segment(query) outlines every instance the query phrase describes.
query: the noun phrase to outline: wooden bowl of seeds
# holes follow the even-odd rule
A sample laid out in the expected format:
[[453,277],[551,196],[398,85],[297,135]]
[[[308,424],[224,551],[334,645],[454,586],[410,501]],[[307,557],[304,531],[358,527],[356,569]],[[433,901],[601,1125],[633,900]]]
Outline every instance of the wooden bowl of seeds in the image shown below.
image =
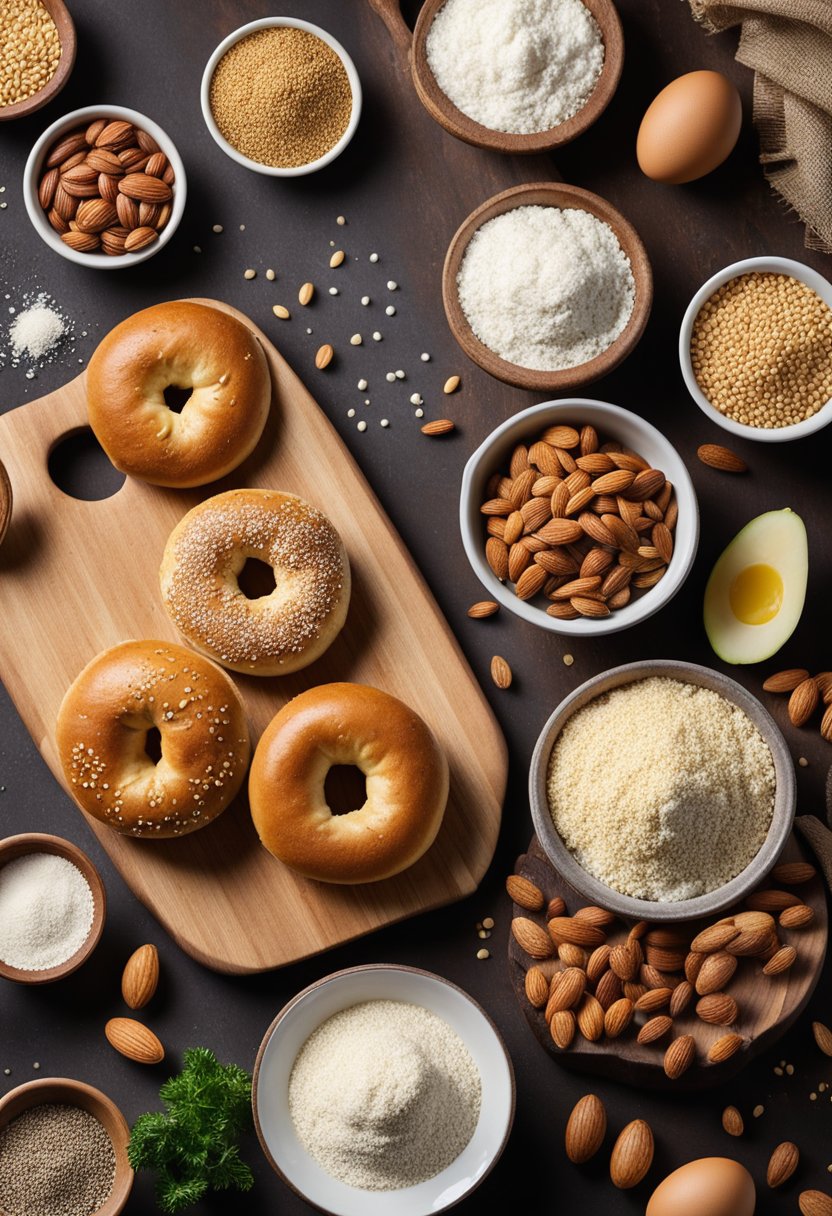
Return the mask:
[[[70,12],[62,0],[41,0],[38,9],[32,11],[31,24],[2,38],[4,18],[0,17],[0,41],[3,45],[0,66],[0,99],[8,102],[0,106],[0,122],[24,117],[43,107],[61,91],[71,74],[76,56],[77,43],[75,27]],[[30,42],[34,49],[24,53],[20,45],[22,38]],[[13,66],[19,71],[10,80],[5,72]]]
[[[132,1190],[134,1173],[126,1154],[131,1132],[124,1116],[110,1098],[96,1088],[77,1080],[64,1078],[41,1078],[18,1086],[0,1099],[0,1152],[5,1164],[3,1186],[13,1186],[17,1199],[43,1202],[42,1188],[49,1188],[50,1154],[54,1153],[49,1141],[56,1147],[71,1150],[74,1139],[84,1137],[84,1175],[74,1176],[77,1165],[70,1162],[55,1168],[54,1184],[66,1193],[72,1186],[81,1189],[88,1200],[97,1193],[106,1197],[90,1211],[90,1216],[116,1216],[123,1211]],[[7,1144],[3,1143],[10,1124],[21,1117],[28,1120],[31,1126],[18,1125]],[[10,1216],[3,1204],[3,1193],[0,1189],[0,1216]],[[14,1160],[20,1158],[20,1177],[15,1177]],[[40,1120],[34,1119],[39,1107],[43,1109]],[[99,1128],[82,1115],[92,1116]],[[14,1211],[23,1210],[16,1204]]]

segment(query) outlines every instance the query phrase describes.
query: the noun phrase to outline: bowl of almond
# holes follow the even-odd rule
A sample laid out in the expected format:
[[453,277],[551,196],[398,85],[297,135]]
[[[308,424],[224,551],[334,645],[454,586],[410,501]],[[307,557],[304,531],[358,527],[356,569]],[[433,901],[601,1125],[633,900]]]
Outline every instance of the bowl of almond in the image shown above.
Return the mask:
[[71,262],[98,269],[117,269],[134,265],[154,255],[171,239],[181,219],[187,197],[184,165],[172,140],[155,122],[134,110],[110,104],[77,109],[56,121],[42,134],[30,152],[24,171],[24,200],[30,220],[46,244]]
[[473,570],[491,597],[524,620],[559,634],[583,636],[602,635],[627,629],[654,614],[678,592],[694,564],[699,534],[698,506],[691,479],[679,454],[655,427],[626,409],[594,399],[574,398],[532,406],[509,419],[488,436],[470,458],[463,474],[460,515],[463,544]]

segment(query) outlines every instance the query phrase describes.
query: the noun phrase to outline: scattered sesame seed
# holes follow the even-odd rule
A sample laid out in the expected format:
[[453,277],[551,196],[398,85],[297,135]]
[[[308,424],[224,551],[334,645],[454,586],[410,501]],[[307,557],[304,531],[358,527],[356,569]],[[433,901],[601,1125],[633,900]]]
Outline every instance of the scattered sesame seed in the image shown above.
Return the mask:
[[361,297],[361,305],[367,306],[371,303],[370,297],[365,295],[365,296]]
[[482,949],[478,950],[476,956],[478,960],[485,960],[491,957],[489,950],[485,948],[480,948]]
[[199,255],[202,251],[201,247],[198,245],[194,245],[193,248],[193,252]]
[[483,926],[486,930],[490,930],[494,928],[495,923],[493,917],[487,917],[482,922]]
[[363,340],[360,333],[355,333],[350,339],[350,344],[354,346],[358,346],[362,344]]
[[336,223],[340,226],[344,226],[346,224],[346,220],[343,215],[339,215],[336,219]]
[[368,381],[363,378],[358,381],[357,385],[358,391],[365,391],[368,386]]
[[491,936],[485,929],[481,928],[478,931],[478,937],[481,939],[487,939]]
[[388,305],[385,310],[387,316],[391,317],[396,315],[396,309],[393,305]]
[[220,224],[214,224],[212,227],[212,231],[216,234],[221,234],[223,231],[223,226]]
[[774,1074],[780,1077],[784,1076],[784,1071],[782,1067],[775,1066],[773,1070]]
[[377,263],[379,259],[379,255],[374,252],[369,255],[369,261],[372,263]]
[[367,427],[367,421],[362,420],[357,423],[357,429],[360,433],[366,431]]
[[246,229],[246,225],[244,224],[240,224],[239,226],[239,230],[241,231],[245,231]]
[[752,1114],[754,1118],[758,1118],[764,1114],[765,1109],[763,1105],[759,1104],[753,1108]]
[[431,358],[430,354],[426,352],[423,352],[420,357],[422,362],[429,362]]
[[265,273],[267,280],[271,281],[275,281],[276,275],[274,269],[268,268]]
[[368,407],[371,403],[371,402],[369,398],[368,398],[364,400],[364,405]]
[[396,376],[394,372],[387,372],[385,378],[389,383],[394,383],[396,379]]
[[306,331],[307,335],[311,335],[314,333],[313,332],[312,328],[307,327]]
[[574,663],[574,657],[571,653],[567,653],[563,655],[563,661],[564,665],[568,666],[572,666]]
[[378,331],[374,331],[372,336],[374,341],[382,341],[382,334]]
[[332,296],[336,296],[339,294],[339,290],[335,287],[330,287],[329,290],[329,294]]
[[9,1076],[11,1075],[11,1069],[9,1068],[5,1068],[4,1071],[4,1075]]
[[816,1092],[810,1092],[809,1097],[810,1101],[816,1101],[818,1096]]
[[424,410],[418,407],[415,411],[415,417],[421,419],[424,415]]
[[250,268],[245,270],[244,275],[245,280],[253,280],[256,276],[256,270]]
[[380,420],[380,425],[384,428],[390,427],[389,426],[389,420],[385,418],[384,418]]
[[793,1064],[786,1064],[786,1073],[790,1076],[794,1075],[795,1070]]
[[350,408],[347,412],[347,417],[352,419],[355,415],[355,411],[356,412],[354,408]]
[[388,290],[393,291],[397,290],[398,286],[397,282],[391,279],[387,281],[387,286]]
[[410,397],[410,403],[416,406],[423,404],[423,400],[421,396],[418,392],[414,392]]
[[818,1091],[823,1094],[828,1088],[827,1082],[820,1082],[818,1086]]
[[39,1070],[41,1066],[39,1062],[35,1061],[32,1066],[33,1070]]
[[806,757],[801,756],[798,761],[799,767],[808,767],[809,762]]

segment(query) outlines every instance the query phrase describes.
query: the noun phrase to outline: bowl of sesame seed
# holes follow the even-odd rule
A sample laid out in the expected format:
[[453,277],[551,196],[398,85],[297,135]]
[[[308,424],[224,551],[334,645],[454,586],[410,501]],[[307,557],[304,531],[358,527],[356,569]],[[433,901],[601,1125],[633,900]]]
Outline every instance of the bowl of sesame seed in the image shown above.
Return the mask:
[[729,265],[707,280],[691,300],[682,322],[679,341],[680,368],[689,393],[706,416],[731,434],[764,442],[785,442],[805,437],[832,423],[832,283],[810,267],[794,260],[769,256],[746,259]]
[[215,142],[233,161],[261,174],[292,178],[318,171],[333,161],[348,146],[358,125],[362,106],[362,90],[356,67],[344,47],[324,29],[306,21],[287,17],[270,17],[248,23],[228,35],[210,56],[202,77],[200,101],[204,120]]

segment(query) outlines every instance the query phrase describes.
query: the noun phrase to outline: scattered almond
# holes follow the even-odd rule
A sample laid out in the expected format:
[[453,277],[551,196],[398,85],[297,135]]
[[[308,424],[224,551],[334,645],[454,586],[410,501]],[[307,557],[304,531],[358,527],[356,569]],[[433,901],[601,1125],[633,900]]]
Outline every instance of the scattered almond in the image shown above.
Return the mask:
[[334,354],[334,350],[331,344],[323,344],[318,350],[315,357],[315,365],[319,370],[323,370],[331,364]]
[[611,949],[609,945],[605,943],[594,949],[589,957],[586,968],[588,980],[592,983],[596,983],[608,968]]
[[568,968],[561,973],[557,988],[553,996],[554,1002],[551,1007],[553,1012],[573,1008],[578,1004],[584,993],[586,985],[586,974],[578,968]]
[[588,1094],[579,1100],[570,1114],[565,1133],[565,1149],[569,1160],[576,1164],[583,1164],[592,1158],[599,1150],[606,1134],[607,1120],[605,1108],[601,1100],[595,1094]]
[[707,1053],[707,1058],[711,1063],[718,1064],[726,1061],[738,1052],[744,1043],[741,1035],[730,1033],[720,1037],[712,1043]]
[[638,1119],[627,1124],[620,1134],[614,1146],[610,1163],[610,1176],[613,1183],[618,1189],[630,1189],[643,1180],[650,1168],[654,1153],[654,1141],[652,1131],[644,1120]]
[[657,987],[649,990],[640,997],[636,1002],[635,1007],[638,1012],[653,1012],[668,1006],[672,995],[672,990],[667,987]]
[[138,948],[129,958],[123,972],[121,984],[122,995],[125,1002],[130,1008],[136,1010],[144,1007],[152,998],[157,988],[159,976],[159,961],[157,948],[150,943]]
[[774,1188],[781,1186],[793,1175],[799,1163],[799,1150],[793,1142],[786,1141],[778,1145],[772,1153],[768,1163],[766,1179],[769,1187]]
[[345,260],[345,254],[343,250],[336,250],[331,256],[329,262],[330,268],[337,268],[341,266]]
[[763,684],[764,691],[775,693],[791,693],[802,683],[811,676],[807,669],[788,669],[774,674],[766,679]]
[[791,946],[783,946],[766,962],[763,968],[763,973],[767,976],[776,976],[785,972],[791,968],[796,960],[797,956],[796,950]]
[[786,928],[793,929],[803,928],[814,922],[814,912],[812,908],[807,905],[799,904],[787,908],[780,914],[779,921],[780,925]]
[[132,1018],[117,1017],[109,1020],[105,1026],[105,1036],[112,1047],[121,1054],[137,1063],[154,1064],[161,1062],[165,1054],[163,1046],[155,1034],[146,1026]]
[[556,896],[551,899],[547,905],[546,910],[546,918],[547,922],[552,919],[564,915],[566,909],[566,905],[562,898]]
[[798,1204],[801,1216],[832,1216],[832,1197],[825,1193],[817,1190],[805,1190],[799,1195]]
[[284,306],[276,303],[272,308],[273,314],[280,319],[289,320],[291,315],[289,309]]
[[429,422],[421,427],[421,432],[428,436],[438,436],[448,434],[456,429],[453,421],[448,419],[439,419]]
[[671,1042],[664,1055],[663,1065],[666,1075],[672,1080],[678,1079],[685,1072],[689,1069],[694,1062],[696,1055],[696,1045],[693,1036],[688,1034],[678,1037]]
[[310,282],[305,282],[300,288],[298,292],[298,300],[301,306],[308,306],[311,302],[315,293],[315,286]]
[[444,382],[443,391],[446,394],[450,394],[456,391],[460,387],[461,379],[458,375],[452,375]]
[[817,1045],[825,1055],[832,1057],[832,1031],[823,1023],[816,1021],[812,1023],[813,1035]]
[[467,614],[471,619],[485,619],[495,614],[499,609],[498,603],[492,600],[476,602],[468,609]]
[[506,690],[511,686],[513,677],[511,669],[506,660],[501,656],[495,655],[491,661],[490,669],[492,679],[496,687],[502,690]]
[[554,954],[554,946],[550,937],[537,923],[528,918],[520,917],[513,919],[511,923],[511,931],[521,949],[533,958],[542,959],[550,957]]
[[724,445],[709,443],[698,446],[697,455],[702,463],[716,470],[735,473],[742,473],[747,471],[748,466],[744,460]]
[[742,1135],[744,1130],[744,1122],[738,1109],[734,1106],[729,1106],[724,1109],[722,1116],[722,1125],[724,1130],[731,1136],[738,1137]]
[[538,887],[529,880],[521,875],[510,875],[505,882],[506,890],[510,898],[521,907],[531,911],[539,911],[543,909],[545,901],[542,893]]
[[583,997],[577,1011],[577,1023],[580,1033],[587,1041],[594,1042],[601,1038],[605,1030],[605,1011],[595,996],[587,992]]

